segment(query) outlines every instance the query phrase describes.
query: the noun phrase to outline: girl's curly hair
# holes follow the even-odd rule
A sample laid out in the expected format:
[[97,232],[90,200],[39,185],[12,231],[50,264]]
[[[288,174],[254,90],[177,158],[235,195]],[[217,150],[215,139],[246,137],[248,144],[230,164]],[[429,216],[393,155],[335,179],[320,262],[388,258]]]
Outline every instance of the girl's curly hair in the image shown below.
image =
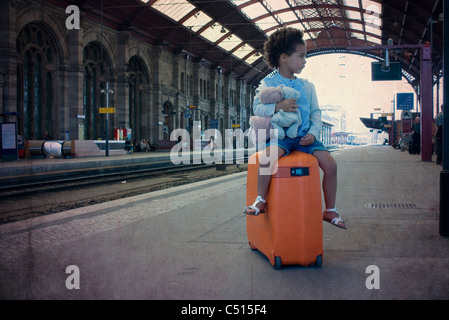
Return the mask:
[[265,60],[271,68],[279,68],[279,60],[282,53],[289,55],[293,54],[298,44],[305,44],[303,37],[303,32],[297,29],[289,27],[284,27],[279,29],[270,35],[268,40],[264,43],[264,58]]

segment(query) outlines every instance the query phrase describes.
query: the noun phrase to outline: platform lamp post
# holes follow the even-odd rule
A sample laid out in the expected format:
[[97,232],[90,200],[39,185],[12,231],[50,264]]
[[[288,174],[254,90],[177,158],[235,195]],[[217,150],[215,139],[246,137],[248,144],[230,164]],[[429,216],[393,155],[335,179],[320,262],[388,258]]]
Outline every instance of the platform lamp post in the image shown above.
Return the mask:
[[[110,111],[106,112],[106,148],[105,155],[108,156],[109,156],[109,112]],[[113,94],[114,92],[113,90],[109,89],[109,83],[108,80],[105,84],[105,89],[101,89],[101,93],[105,94],[106,100],[106,109],[109,109],[109,94]]]
[[[446,106],[449,106],[449,50],[447,47],[443,47],[443,75],[444,79],[443,88],[443,103],[444,107],[443,114],[443,169],[440,174],[440,208],[439,231],[440,235],[447,237],[449,236],[449,108]],[[444,0],[443,7],[444,20],[443,23],[443,43],[449,43],[449,23],[446,22],[449,17],[449,0]]]

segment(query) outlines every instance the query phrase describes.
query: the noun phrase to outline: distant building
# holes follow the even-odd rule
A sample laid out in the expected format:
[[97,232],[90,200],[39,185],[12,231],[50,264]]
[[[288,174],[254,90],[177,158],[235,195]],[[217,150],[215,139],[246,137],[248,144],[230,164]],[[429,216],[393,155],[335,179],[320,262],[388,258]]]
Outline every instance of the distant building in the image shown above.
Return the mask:
[[334,126],[334,124],[331,119],[327,113],[322,113],[322,127],[320,141],[326,146],[330,145],[331,143],[331,138],[332,130]]
[[333,131],[336,132],[341,131],[345,131],[347,130],[346,125],[346,112],[341,106],[325,105],[320,107],[321,110],[323,114],[325,114],[330,118],[330,122],[334,124]]
[[339,131],[331,134],[331,144],[343,145],[348,143],[348,137],[350,134],[349,132],[345,132]]
[[363,145],[368,144],[370,135],[368,134],[370,133],[354,133],[339,131],[341,132],[333,132],[331,135],[331,144],[344,145]]

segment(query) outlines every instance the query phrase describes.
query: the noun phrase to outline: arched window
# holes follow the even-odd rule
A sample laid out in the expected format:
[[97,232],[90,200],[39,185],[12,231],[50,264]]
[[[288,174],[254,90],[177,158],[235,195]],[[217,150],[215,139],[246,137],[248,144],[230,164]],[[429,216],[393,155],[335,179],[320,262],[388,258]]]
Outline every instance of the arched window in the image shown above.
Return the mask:
[[34,23],[30,23],[23,28],[18,37],[16,42],[18,55],[17,74],[18,87],[17,94],[17,109],[20,113],[18,128],[23,134],[25,139],[31,140],[36,139],[41,139],[45,136],[49,136],[55,139],[58,131],[56,124],[56,112],[54,104],[54,73],[57,68],[57,64],[56,51],[48,31],[44,29],[41,25]]
[[[103,114],[99,115],[99,108],[103,107],[104,97],[101,93],[101,90],[105,88],[105,82],[109,77],[109,64],[104,51],[102,51],[100,46],[92,42],[87,44],[83,51],[83,61],[84,71],[83,86],[84,90],[83,95],[84,127],[84,139],[92,140],[102,136],[106,130],[105,125],[105,118]],[[110,95],[109,98],[109,107],[113,107],[112,101],[114,96]],[[112,87],[110,83],[109,88]]]
[[133,139],[150,138],[142,136],[142,121],[141,117],[147,113],[144,111],[146,92],[145,88],[148,82],[143,63],[141,61],[137,56],[133,56],[129,62],[128,76],[129,92],[129,125],[132,131]]

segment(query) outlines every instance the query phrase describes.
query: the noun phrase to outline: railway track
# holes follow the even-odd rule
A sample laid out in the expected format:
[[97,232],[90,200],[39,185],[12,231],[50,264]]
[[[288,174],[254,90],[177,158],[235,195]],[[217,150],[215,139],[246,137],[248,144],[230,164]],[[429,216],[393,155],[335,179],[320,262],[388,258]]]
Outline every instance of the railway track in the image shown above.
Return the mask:
[[[216,165],[199,164],[181,165],[176,165],[167,160],[137,163],[121,165],[44,173],[36,173],[32,175],[21,177],[0,178],[0,224],[46,215],[77,208],[154,191],[243,171],[247,169],[248,154],[246,151],[244,156],[239,159],[241,164],[227,164],[225,172],[216,170]],[[234,163],[236,158],[234,153]]]
[[[125,165],[115,165],[96,167],[92,167],[81,169],[65,170],[48,172],[36,173],[20,176],[0,178],[0,200],[6,196],[24,195],[34,191],[36,189],[47,191],[59,188],[64,188],[74,186],[79,186],[137,178],[138,177],[148,177],[161,174],[161,172],[172,173],[203,169],[209,167],[215,167],[215,164],[209,165],[202,162],[197,164],[192,157],[189,164],[181,164],[175,165],[169,160],[153,161],[133,163],[129,163]],[[248,158],[247,153],[238,159],[241,163],[246,163]]]
[[46,180],[42,177],[37,178],[36,181],[18,181],[7,185],[3,183],[0,187],[0,200],[2,204],[0,208],[0,224],[26,219],[38,216],[51,214],[72,209],[136,195],[224,175],[243,171],[247,168],[245,156],[243,163],[239,165],[234,164],[226,166],[226,171],[218,171],[215,165],[200,164],[176,165],[167,162],[153,163],[151,168],[145,168],[145,164],[140,164],[135,168],[123,170],[119,168],[101,168],[102,173],[94,170],[88,170],[80,176],[69,176],[74,174],[70,172],[64,177],[57,174],[51,177],[47,176]]
[[146,178],[162,174],[200,170],[210,166],[204,164],[196,165],[164,166],[156,168],[152,168],[103,173],[83,173],[79,176],[61,178],[56,176],[49,179],[40,178],[35,180],[15,182],[1,185],[0,188],[0,198],[15,196],[24,196],[38,191],[42,193],[47,191],[67,189],[89,185],[113,183],[119,181]]

